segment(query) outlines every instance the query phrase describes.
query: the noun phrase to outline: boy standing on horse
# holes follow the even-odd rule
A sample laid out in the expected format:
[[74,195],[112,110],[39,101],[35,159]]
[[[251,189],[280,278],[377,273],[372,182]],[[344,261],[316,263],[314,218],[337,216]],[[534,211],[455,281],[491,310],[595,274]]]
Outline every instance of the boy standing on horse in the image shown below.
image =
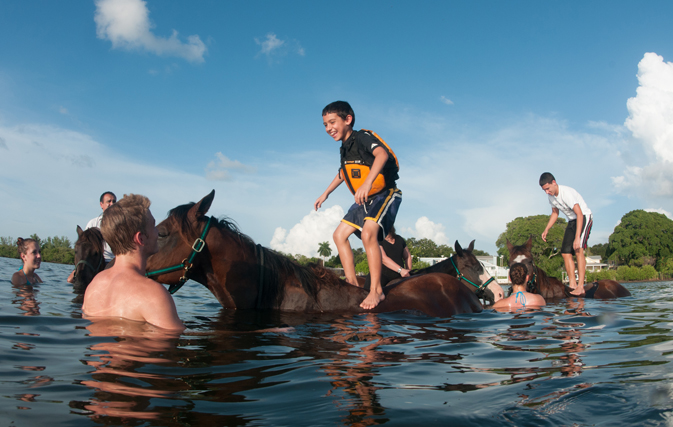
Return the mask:
[[[548,200],[552,207],[552,213],[548,223],[542,235],[542,239],[546,242],[546,237],[549,230],[555,223],[560,210],[567,216],[569,221],[564,235],[561,252],[568,277],[572,295],[581,296],[585,294],[584,285],[586,262],[584,254],[593,223],[591,212],[581,195],[577,191],[570,187],[557,184],[553,175],[546,171],[540,176],[539,184],[548,196]],[[572,254],[576,255],[577,262],[578,282],[575,278],[575,265]]]
[[515,263],[510,267],[509,274],[510,281],[512,284],[512,295],[507,298],[497,301],[492,307],[498,311],[511,311],[519,309],[534,308],[539,308],[546,305],[546,302],[541,295],[531,293],[526,291],[525,287],[530,278],[528,271],[525,265],[521,263]]
[[341,166],[338,172],[323,194],[314,202],[314,209],[318,210],[331,193],[345,180],[356,201],[350,208],[333,234],[347,281],[351,284],[357,286],[353,253],[348,240],[351,234],[355,233],[362,241],[367,257],[371,279],[370,293],[360,305],[363,309],[372,309],[385,299],[381,284],[382,260],[378,242],[386,237],[394,222],[403,195],[396,185],[399,167],[396,157],[388,145],[373,132],[367,130],[353,131],[355,116],[350,104],[343,101],[336,101],[326,106],[322,111],[324,129],[336,141],[341,141]]
[[86,318],[122,318],[135,321],[146,322],[164,329],[184,331],[184,325],[178,316],[174,301],[163,285],[145,277],[147,258],[158,251],[158,233],[153,216],[149,209],[150,203],[149,199],[143,196],[130,194],[125,196],[117,203],[105,210],[101,224],[101,232],[105,240],[109,243],[116,258],[113,266],[95,276],[85,292],[82,310]]

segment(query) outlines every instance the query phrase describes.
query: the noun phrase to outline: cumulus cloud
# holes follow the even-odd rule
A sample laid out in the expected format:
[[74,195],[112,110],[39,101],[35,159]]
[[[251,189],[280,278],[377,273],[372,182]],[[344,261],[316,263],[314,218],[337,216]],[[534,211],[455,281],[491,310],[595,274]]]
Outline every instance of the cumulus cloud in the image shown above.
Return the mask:
[[332,250],[332,255],[336,255],[337,250],[332,238],[332,234],[339,224],[344,215],[344,212],[341,206],[336,205],[320,211],[311,211],[308,215],[304,216],[300,222],[291,228],[289,232],[285,229],[280,227],[276,228],[271,241],[270,246],[272,249],[292,254],[300,254],[309,257],[318,256],[318,248],[320,243],[328,241]]
[[265,39],[254,38],[255,43],[261,47],[261,48],[257,56],[264,55],[270,63],[276,61],[281,57],[285,56],[291,53],[301,56],[305,56],[305,51],[298,41],[294,40],[280,40],[275,33],[268,33]]
[[440,99],[441,102],[447,105],[454,105],[454,102],[448,98],[444,97],[446,96],[441,96]]
[[220,152],[216,153],[217,160],[214,160],[209,163],[206,168],[206,178],[210,180],[223,181],[228,181],[233,179],[232,174],[241,173],[247,174],[255,172],[255,168],[243,164],[237,160],[231,160]]
[[187,36],[187,42],[182,42],[178,36],[178,32],[174,30],[169,38],[158,37],[151,31],[153,26],[149,18],[149,11],[144,0],[97,0],[94,19],[97,26],[97,34],[98,38],[111,41],[113,48],[132,50],[142,50],[164,56],[176,56],[192,62],[203,62],[207,48],[198,35]]
[[405,237],[413,237],[418,239],[427,238],[438,244],[448,244],[449,241],[445,233],[445,227],[440,223],[435,223],[425,216],[418,218],[413,228],[403,228],[400,230],[400,234],[405,234]]
[[648,164],[631,164],[626,168],[621,176],[613,177],[614,186],[623,193],[644,198],[653,197],[673,197],[673,64],[654,53],[646,53],[638,65],[638,75],[639,86],[634,97],[627,101],[628,116],[624,125],[642,146],[647,154]]

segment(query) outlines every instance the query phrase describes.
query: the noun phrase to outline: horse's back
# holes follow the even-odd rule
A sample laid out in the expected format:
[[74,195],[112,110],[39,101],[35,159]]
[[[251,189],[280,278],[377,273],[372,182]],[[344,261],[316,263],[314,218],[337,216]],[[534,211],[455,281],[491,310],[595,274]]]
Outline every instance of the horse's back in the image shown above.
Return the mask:
[[606,280],[598,280],[598,286],[592,298],[601,299],[607,299],[624,297],[631,296],[630,291],[617,281],[604,279]]
[[417,276],[413,276],[397,282],[387,287],[386,298],[374,311],[385,312],[401,310],[415,310],[420,311],[430,316],[445,317],[456,314],[481,312],[483,307],[476,295],[456,278],[442,273],[430,273]]

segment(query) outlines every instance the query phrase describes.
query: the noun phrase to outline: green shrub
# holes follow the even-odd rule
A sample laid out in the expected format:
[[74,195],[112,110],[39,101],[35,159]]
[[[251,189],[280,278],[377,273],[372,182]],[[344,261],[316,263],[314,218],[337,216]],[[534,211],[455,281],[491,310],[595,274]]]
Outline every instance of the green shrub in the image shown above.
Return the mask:
[[603,270],[595,272],[586,272],[586,282],[591,282],[599,280],[616,280],[617,274],[616,270]]
[[624,265],[617,268],[616,273],[616,280],[621,281],[640,281],[653,279],[658,278],[658,273],[653,266],[647,265],[640,267],[624,266]]

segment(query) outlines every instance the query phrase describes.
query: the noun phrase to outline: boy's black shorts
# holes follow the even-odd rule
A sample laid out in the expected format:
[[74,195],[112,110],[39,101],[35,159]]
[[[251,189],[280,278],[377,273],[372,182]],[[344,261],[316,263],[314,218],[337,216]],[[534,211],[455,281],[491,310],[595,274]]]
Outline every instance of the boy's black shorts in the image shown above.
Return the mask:
[[355,233],[359,239],[365,220],[370,220],[375,222],[380,226],[378,240],[383,240],[390,230],[394,223],[402,198],[402,192],[396,188],[392,188],[381,192],[369,198],[367,202],[361,205],[355,204],[352,205],[341,221],[357,229]]
[[[565,231],[561,249],[561,254],[575,254],[575,251],[573,247],[573,243],[575,238],[577,226],[577,220],[570,220]],[[593,222],[590,214],[588,218],[585,214],[583,217],[583,229],[580,235],[580,241],[582,249],[586,249]]]

